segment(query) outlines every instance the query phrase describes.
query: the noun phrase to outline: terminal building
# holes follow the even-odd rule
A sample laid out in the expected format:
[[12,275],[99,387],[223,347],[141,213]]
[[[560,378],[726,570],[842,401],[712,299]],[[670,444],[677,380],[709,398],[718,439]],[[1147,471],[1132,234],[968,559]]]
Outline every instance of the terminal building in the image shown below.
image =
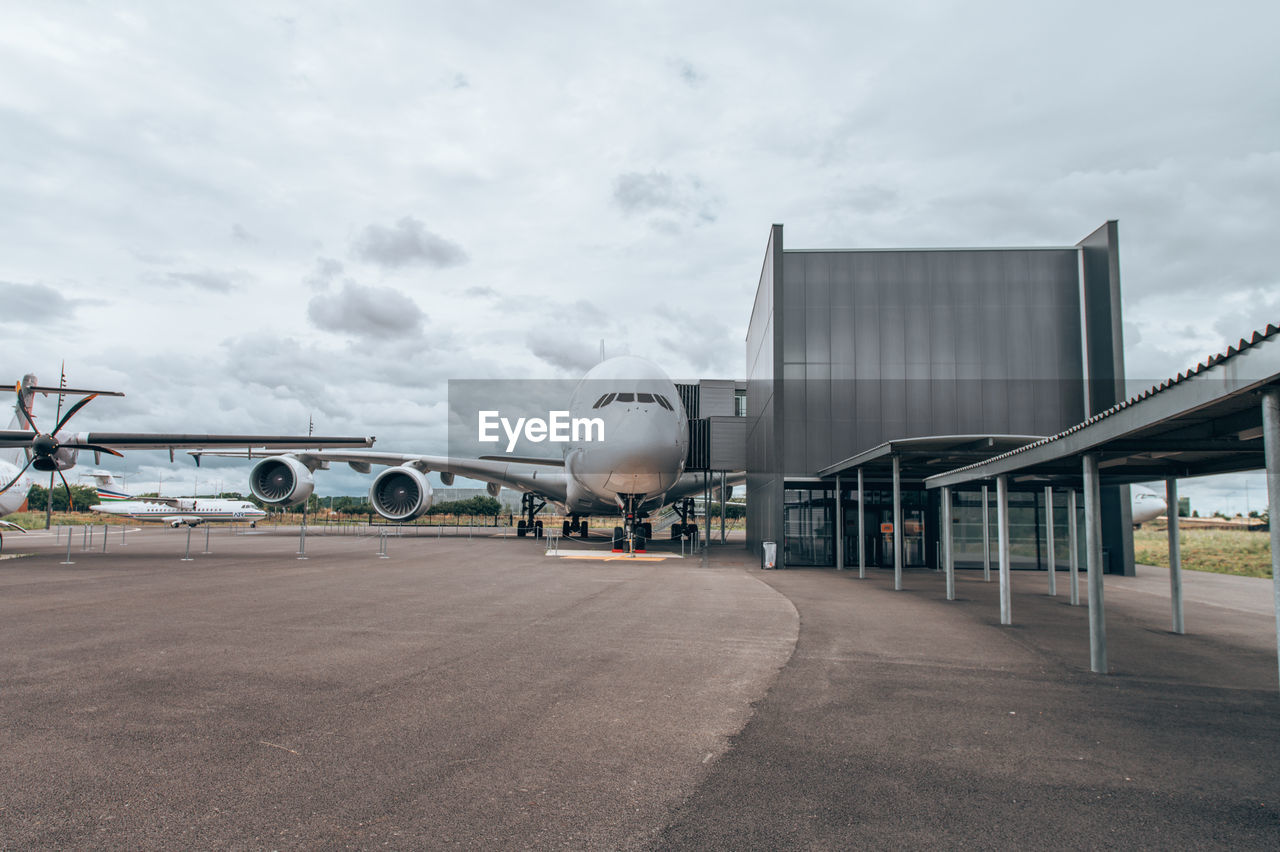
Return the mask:
[[[900,547],[905,566],[938,567],[941,507],[937,490],[925,490],[923,479],[1060,432],[1125,399],[1117,228],[1111,220],[1073,246],[954,249],[787,249],[782,224],[771,227],[747,335],[744,435],[748,547],[759,552],[764,541],[777,543],[777,567],[893,567],[895,547]],[[1040,565],[1046,494],[1041,484],[1014,481],[1009,498],[1014,568]],[[1108,486],[1101,493],[1103,563],[1110,573],[1134,572],[1128,486]],[[961,568],[981,558],[984,490],[958,491],[952,512],[956,562]],[[1056,543],[1066,548],[1066,496],[1052,511]],[[896,478],[901,524],[892,522]]]

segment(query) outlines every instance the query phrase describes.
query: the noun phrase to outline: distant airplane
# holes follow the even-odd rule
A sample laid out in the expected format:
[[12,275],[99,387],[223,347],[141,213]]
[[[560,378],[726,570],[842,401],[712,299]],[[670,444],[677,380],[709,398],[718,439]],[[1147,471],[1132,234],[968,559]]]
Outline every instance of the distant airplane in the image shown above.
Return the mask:
[[[653,535],[648,516],[673,503],[681,520],[671,528],[671,538],[696,536],[692,498],[706,487],[704,476],[684,471],[688,447],[687,418],[674,382],[654,363],[631,355],[603,360],[578,383],[560,423],[598,422],[601,439],[592,441],[591,428],[564,441],[561,459],[532,459],[506,455],[471,459],[366,451],[279,452],[257,463],[250,471],[250,489],[259,500],[272,505],[295,505],[307,499],[314,490],[313,472],[333,462],[344,463],[365,474],[373,464],[390,466],[375,477],[370,488],[370,503],[380,516],[392,521],[409,521],[426,513],[432,504],[432,489],[425,475],[437,471],[447,486],[458,476],[489,482],[489,493],[495,497],[503,486],[524,493],[517,535],[541,537],[543,524],[536,516],[549,501],[571,518],[563,522],[563,534],[587,537],[589,516],[618,517],[612,538],[615,550],[629,541],[639,551]],[[192,452],[198,459],[203,455],[245,457],[243,452]],[[497,446],[515,446],[504,435]]]
[[251,527],[256,526],[256,522],[266,516],[266,512],[246,500],[210,498],[193,498],[137,497],[126,492],[110,473],[97,471],[87,474],[97,482],[97,493],[100,503],[91,507],[92,511],[141,521],[166,523],[173,527],[187,526],[194,527],[206,522],[248,522]]
[[1168,507],[1164,497],[1146,486],[1131,485],[1131,506],[1132,522],[1135,527],[1166,513]]
[[[63,471],[75,466],[80,451],[92,451],[96,460],[103,453],[122,457],[121,449],[168,449],[172,460],[174,449],[219,447],[280,448],[367,447],[375,443],[372,437],[216,435],[149,433],[62,432],[63,428],[76,413],[96,397],[101,395],[124,396],[118,392],[39,386],[35,376],[29,374],[16,384],[17,398],[14,417],[9,430],[0,431],[0,450],[14,450],[4,468],[0,468],[5,484],[0,489],[0,498],[12,491],[8,504],[18,497],[17,505],[21,505],[34,480],[26,474],[29,469],[45,472],[58,472],[70,494]],[[34,424],[31,403],[36,392],[48,395],[84,397],[61,416],[50,433],[41,433]]]

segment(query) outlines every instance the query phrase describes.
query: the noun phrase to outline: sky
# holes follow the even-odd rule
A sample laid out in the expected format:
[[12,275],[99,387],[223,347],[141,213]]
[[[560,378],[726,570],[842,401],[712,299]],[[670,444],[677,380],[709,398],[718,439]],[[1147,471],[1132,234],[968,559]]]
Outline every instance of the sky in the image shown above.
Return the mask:
[[[1182,3],[849,2],[771,3],[264,2],[92,4],[8,4],[0,34],[0,326],[9,372],[55,382],[64,359],[70,384],[125,390],[125,399],[98,399],[74,420],[76,430],[301,433],[376,435],[378,450],[444,453],[448,379],[575,378],[606,352],[648,356],[677,378],[743,376],[745,332],[770,224],[785,224],[788,248],[1072,245],[1110,218],[1119,221],[1126,369],[1134,384],[1156,384],[1280,317],[1280,6],[1268,2]],[[1261,474],[1181,483],[1200,512],[1266,501]],[[195,469],[161,454],[135,453],[114,469],[170,493],[192,490]],[[362,493],[369,480],[338,469],[317,475],[318,493]],[[198,473],[236,490],[247,488],[247,465],[232,461]]]

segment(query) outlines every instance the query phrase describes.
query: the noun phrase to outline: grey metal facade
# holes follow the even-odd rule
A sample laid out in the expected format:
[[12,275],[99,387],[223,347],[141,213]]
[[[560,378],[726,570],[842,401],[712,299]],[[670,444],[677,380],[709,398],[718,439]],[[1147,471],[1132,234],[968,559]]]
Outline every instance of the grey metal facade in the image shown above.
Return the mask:
[[783,484],[779,455],[777,411],[781,410],[775,378],[781,374],[781,348],[778,344],[780,332],[775,315],[777,292],[782,283],[783,225],[772,225],[767,245],[746,340],[747,428],[746,444],[747,546],[758,553],[762,541],[780,542]]
[[[780,538],[784,482],[815,477],[820,470],[887,441],[917,437],[965,434],[1050,435],[1086,417],[1086,338],[1092,361],[1107,358],[1089,377],[1123,383],[1123,360],[1117,360],[1118,264],[1114,223],[1108,223],[1079,247],[979,249],[783,250],[782,225],[772,226],[747,339],[748,416],[747,435],[748,547]],[[1099,263],[1103,273],[1088,272]]]
[[[1085,360],[1087,379],[1086,408],[1088,417],[1101,412],[1126,399],[1118,247],[1118,230],[1116,221],[1108,221],[1079,243],[1082,280],[1081,288],[1084,311]],[[1133,547],[1130,487],[1126,485],[1100,488],[1102,548],[1106,554],[1117,554],[1122,573],[1133,574],[1135,560]]]

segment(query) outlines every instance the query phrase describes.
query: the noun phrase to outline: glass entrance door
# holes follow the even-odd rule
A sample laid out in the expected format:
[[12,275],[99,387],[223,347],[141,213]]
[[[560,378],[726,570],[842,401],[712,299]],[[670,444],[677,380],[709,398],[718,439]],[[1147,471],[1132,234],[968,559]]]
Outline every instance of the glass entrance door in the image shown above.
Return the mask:
[[[844,560],[845,567],[856,567],[858,563],[858,513],[862,514],[864,538],[862,545],[865,551],[867,565],[888,568],[893,568],[892,492],[878,486],[865,491],[865,507],[858,506],[856,489],[846,491],[843,502]],[[902,497],[904,565],[916,567],[925,565],[925,499],[923,492],[903,490]]]
[[[919,567],[925,565],[924,525],[924,508],[902,507],[903,525],[902,537],[904,565],[908,567]],[[894,562],[893,510],[889,507],[867,513],[877,516],[874,539],[875,558],[873,563],[883,568],[893,568]]]

